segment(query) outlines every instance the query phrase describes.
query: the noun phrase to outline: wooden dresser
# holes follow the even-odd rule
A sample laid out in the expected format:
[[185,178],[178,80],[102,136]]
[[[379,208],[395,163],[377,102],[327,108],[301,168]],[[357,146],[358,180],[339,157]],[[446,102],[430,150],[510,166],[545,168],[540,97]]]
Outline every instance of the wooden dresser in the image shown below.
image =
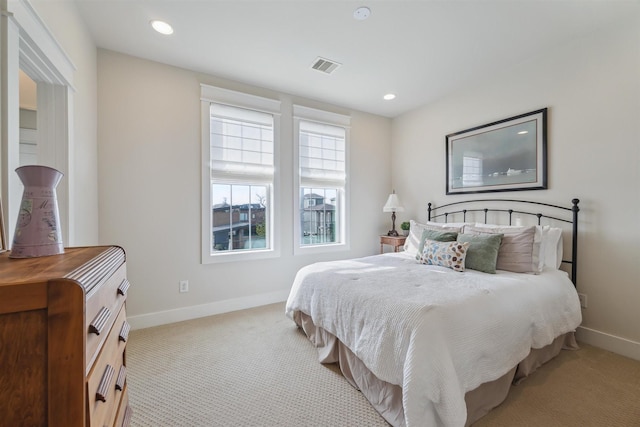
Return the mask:
[[125,303],[129,283],[126,277],[125,251],[121,248],[113,246],[66,248],[64,254],[28,259],[8,259],[8,253],[0,254],[0,425],[5,426],[93,427],[130,425],[131,411],[128,402],[126,375],[126,344],[130,327],[126,320]]

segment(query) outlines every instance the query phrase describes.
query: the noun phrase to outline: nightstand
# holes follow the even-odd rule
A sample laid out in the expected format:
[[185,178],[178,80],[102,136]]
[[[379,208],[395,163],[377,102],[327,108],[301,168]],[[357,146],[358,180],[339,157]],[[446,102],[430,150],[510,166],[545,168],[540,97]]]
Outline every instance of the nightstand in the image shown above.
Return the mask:
[[383,253],[383,245],[390,245],[394,247],[394,252],[398,252],[399,248],[403,247],[404,244],[407,237],[405,236],[395,236],[382,235],[380,238],[380,253]]

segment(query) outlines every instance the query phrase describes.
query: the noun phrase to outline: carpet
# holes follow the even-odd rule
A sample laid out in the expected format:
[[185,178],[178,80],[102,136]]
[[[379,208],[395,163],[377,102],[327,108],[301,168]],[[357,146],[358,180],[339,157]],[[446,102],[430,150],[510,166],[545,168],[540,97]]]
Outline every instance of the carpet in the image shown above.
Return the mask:
[[[132,426],[204,426],[384,426],[388,425],[359,392],[346,382],[335,365],[323,365],[317,362],[317,353],[304,334],[284,314],[284,302],[261,307],[145,329],[131,331],[127,348],[127,370],[130,401],[133,411]],[[545,365],[519,385],[513,387],[506,401],[476,423],[473,427],[504,426],[561,427],[574,426],[640,426],[640,362],[594,347],[582,344],[579,351],[562,351],[558,357]]]

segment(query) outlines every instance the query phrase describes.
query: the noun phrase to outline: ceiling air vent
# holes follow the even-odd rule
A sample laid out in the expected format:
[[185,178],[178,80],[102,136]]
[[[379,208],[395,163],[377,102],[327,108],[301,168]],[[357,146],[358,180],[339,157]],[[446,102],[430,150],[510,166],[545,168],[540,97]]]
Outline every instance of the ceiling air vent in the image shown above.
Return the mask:
[[330,74],[342,64],[324,58],[318,57],[314,62],[312,66],[313,69],[322,72],[326,74]]

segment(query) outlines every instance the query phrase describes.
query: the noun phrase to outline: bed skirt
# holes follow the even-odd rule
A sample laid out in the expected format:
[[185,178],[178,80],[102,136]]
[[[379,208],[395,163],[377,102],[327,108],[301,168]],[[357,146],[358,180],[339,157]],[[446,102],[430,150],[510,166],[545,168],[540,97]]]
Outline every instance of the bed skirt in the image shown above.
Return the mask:
[[[405,426],[404,413],[402,403],[402,388],[398,385],[391,384],[379,379],[344,345],[332,334],[319,327],[315,326],[311,317],[302,312],[296,311],[293,316],[295,322],[304,332],[317,349],[320,363],[338,363],[343,375],[352,386],[361,391],[366,398],[388,423],[395,427]],[[532,349],[527,357],[503,376],[493,381],[482,384],[475,389],[466,393],[465,398],[467,410],[467,421],[465,425],[469,426],[505,400],[512,384],[517,384],[543,364],[557,356],[562,349],[578,350],[574,333],[571,332],[558,337],[549,345],[540,349]]]

